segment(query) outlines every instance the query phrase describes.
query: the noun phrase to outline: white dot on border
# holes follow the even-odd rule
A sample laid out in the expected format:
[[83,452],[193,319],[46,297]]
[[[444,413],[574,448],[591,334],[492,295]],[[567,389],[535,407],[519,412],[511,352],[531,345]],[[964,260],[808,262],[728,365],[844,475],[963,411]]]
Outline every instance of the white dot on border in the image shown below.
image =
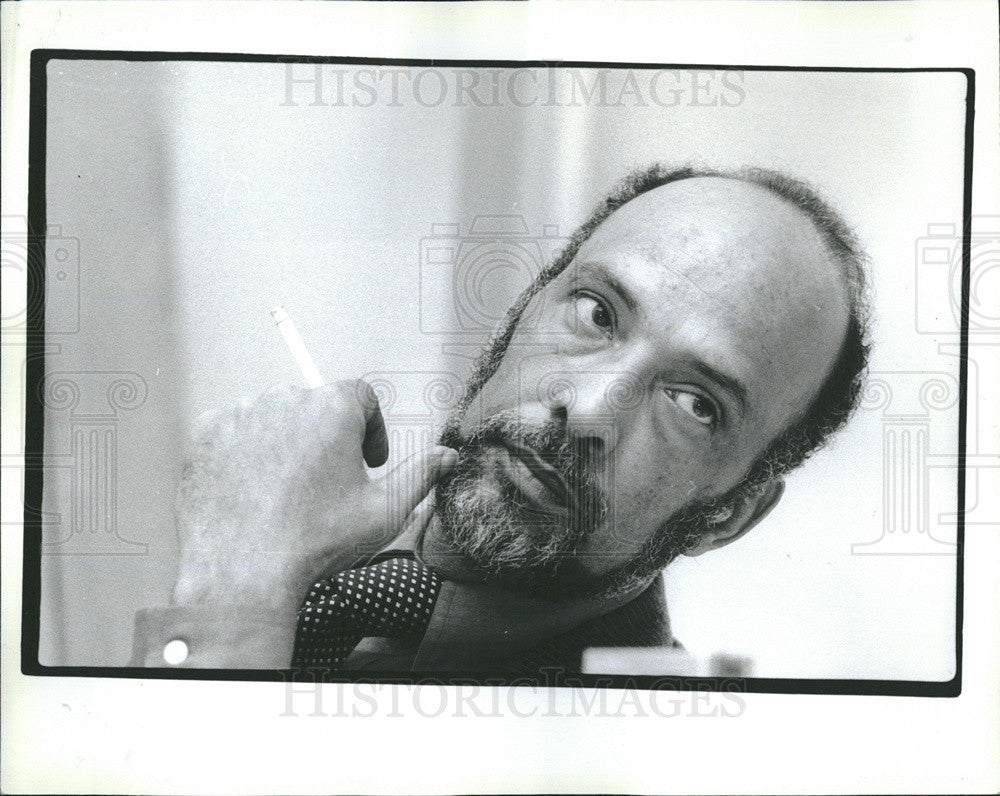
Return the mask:
[[173,639],[164,646],[163,653],[163,658],[165,662],[171,665],[178,665],[186,660],[189,654],[189,649],[187,644],[181,639]]

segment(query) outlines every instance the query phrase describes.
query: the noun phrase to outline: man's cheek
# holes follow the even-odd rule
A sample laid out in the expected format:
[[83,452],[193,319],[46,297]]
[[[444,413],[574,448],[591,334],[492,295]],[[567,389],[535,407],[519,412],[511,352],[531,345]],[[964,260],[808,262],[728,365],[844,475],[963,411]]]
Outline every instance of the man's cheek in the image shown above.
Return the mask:
[[651,533],[671,512],[665,504],[664,496],[667,490],[665,483],[661,481],[641,487],[621,474],[607,485],[607,495],[609,510],[606,517],[604,531],[607,538],[614,540],[616,549],[622,551],[630,549],[647,534],[646,529]]

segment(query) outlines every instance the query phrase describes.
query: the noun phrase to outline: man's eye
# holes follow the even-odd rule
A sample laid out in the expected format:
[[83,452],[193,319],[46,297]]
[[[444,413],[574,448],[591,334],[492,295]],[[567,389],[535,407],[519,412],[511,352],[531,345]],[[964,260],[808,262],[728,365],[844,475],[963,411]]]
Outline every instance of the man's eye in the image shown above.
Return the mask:
[[712,402],[698,394],[682,390],[668,388],[664,391],[670,399],[685,412],[704,425],[714,425],[718,418],[718,413]]
[[576,325],[585,329],[598,331],[603,334],[609,334],[613,331],[614,319],[607,305],[595,297],[587,295],[577,295],[573,301]]

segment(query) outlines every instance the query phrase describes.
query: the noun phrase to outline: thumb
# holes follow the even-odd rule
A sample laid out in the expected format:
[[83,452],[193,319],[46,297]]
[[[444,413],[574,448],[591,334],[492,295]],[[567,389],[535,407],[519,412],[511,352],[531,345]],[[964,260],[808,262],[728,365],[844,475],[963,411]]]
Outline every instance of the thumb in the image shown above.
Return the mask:
[[416,506],[426,497],[437,480],[455,465],[458,458],[458,452],[449,447],[434,445],[419,451],[402,462],[389,474],[375,483],[380,487],[378,491],[385,503],[386,529],[394,532],[398,531]]

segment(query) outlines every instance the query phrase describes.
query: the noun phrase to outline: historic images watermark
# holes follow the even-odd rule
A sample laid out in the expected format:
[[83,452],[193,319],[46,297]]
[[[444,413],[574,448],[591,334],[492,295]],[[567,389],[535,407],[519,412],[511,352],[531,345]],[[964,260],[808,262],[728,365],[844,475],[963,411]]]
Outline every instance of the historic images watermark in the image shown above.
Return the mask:
[[26,218],[22,216],[3,216],[0,237],[0,259],[6,277],[17,281],[23,278],[26,283],[26,300],[23,307],[16,307],[16,311],[2,318],[2,329],[5,336],[27,332],[42,332],[40,328],[29,325],[42,317],[42,300],[53,310],[46,314],[45,337],[77,333],[80,329],[80,243],[77,238],[64,235],[59,225],[50,225],[44,234],[29,232]]
[[[917,286],[914,313],[916,331],[921,334],[954,335],[957,339],[960,329],[962,302],[962,226],[952,223],[927,223],[926,234],[917,240],[915,246],[915,282]],[[969,248],[970,280],[968,298],[969,335],[1000,335],[1000,305],[996,300],[1000,284],[1000,215],[973,215],[970,221]]]
[[[437,442],[443,418],[456,408],[464,390],[464,383],[461,375],[448,371],[369,371],[361,375],[361,381],[371,387],[386,425],[388,450],[396,463],[418,454]],[[406,519],[403,507],[407,504],[407,496],[413,494],[416,484],[405,480],[405,476],[416,479],[421,477],[416,469],[405,471],[404,477],[386,478],[385,505],[386,527],[391,529],[399,527]]]
[[959,395],[958,382],[950,373],[883,371],[870,374],[862,399],[861,410],[880,413],[882,465],[882,504],[880,533],[877,539],[851,545],[854,555],[955,555],[955,542],[948,539],[939,516],[934,516],[931,507],[931,475],[935,468],[944,469],[953,477],[957,463],[953,439],[940,439],[934,432],[935,421],[956,410]]
[[413,718],[463,717],[490,718],[512,717],[530,719],[557,718],[736,718],[744,715],[746,682],[738,677],[713,680],[694,678],[660,678],[641,683],[630,677],[616,688],[611,679],[599,679],[584,686],[576,679],[553,667],[542,669],[542,678],[476,680],[456,677],[445,680],[422,678],[419,685],[401,685],[371,682],[325,683],[320,672],[289,671],[286,675],[283,707],[278,716],[293,718]]
[[140,408],[148,398],[148,385],[139,373],[120,371],[51,371],[46,374],[40,399],[47,414],[66,414],[60,428],[68,426],[68,438],[61,443],[62,451],[45,456],[45,479],[57,479],[69,483],[69,513],[43,515],[43,553],[71,555],[146,555],[149,544],[129,539],[118,523],[119,493],[118,484],[121,456],[118,427],[123,416]]
[[[478,215],[467,225],[456,223],[431,224],[430,234],[420,240],[419,283],[420,331],[425,334],[464,338],[481,343],[484,336],[494,332],[513,302],[545,266],[552,262],[569,241],[555,224],[544,224],[533,230],[521,215]],[[442,314],[440,296],[451,297]]]
[[[118,425],[122,418],[142,406],[148,397],[148,384],[140,374],[129,371],[47,369],[40,383],[28,384],[27,357],[21,367],[21,387],[26,399],[43,407],[49,438],[45,451],[25,451],[28,461],[22,463],[20,456],[4,455],[4,473],[25,475],[25,464],[41,469],[46,480],[56,483],[69,497],[62,512],[43,511],[41,506],[26,506],[26,512],[42,525],[44,554],[93,555],[145,555],[149,545],[127,538],[118,523],[120,449]],[[62,351],[61,339],[81,333],[83,316],[80,291],[81,251],[79,239],[64,234],[60,225],[50,224],[42,235],[30,233],[25,217],[7,216],[3,218],[2,267],[17,272],[27,285],[25,306],[3,320],[4,336],[35,335],[45,335],[44,354],[49,362]],[[52,439],[54,429],[64,433]]]
[[545,67],[497,68],[426,67],[352,67],[334,64],[286,64],[282,106],[293,107],[444,107],[599,107],[622,108],[649,107],[737,107],[747,99],[742,70]]
[[[870,374],[860,409],[879,413],[882,430],[882,527],[878,538],[852,545],[853,555],[955,555],[957,547],[952,537],[961,511],[935,512],[930,497],[936,478],[953,480],[959,464],[955,438],[944,438],[935,429],[947,413],[957,413],[960,388],[956,375],[943,371],[881,371]],[[964,519],[966,526],[997,525],[997,518],[980,517],[975,511],[980,502],[982,476],[986,471],[1000,469],[1000,452],[983,450],[980,435],[980,395],[976,352],[993,352],[1000,343],[1000,312],[995,301],[1000,262],[1000,216],[973,215],[969,223],[969,285],[965,307],[968,324],[969,359],[966,388],[966,502]],[[916,333],[937,338],[940,355],[959,358],[963,303],[963,226],[953,223],[927,223],[926,234],[915,240],[915,285],[914,326]]]

